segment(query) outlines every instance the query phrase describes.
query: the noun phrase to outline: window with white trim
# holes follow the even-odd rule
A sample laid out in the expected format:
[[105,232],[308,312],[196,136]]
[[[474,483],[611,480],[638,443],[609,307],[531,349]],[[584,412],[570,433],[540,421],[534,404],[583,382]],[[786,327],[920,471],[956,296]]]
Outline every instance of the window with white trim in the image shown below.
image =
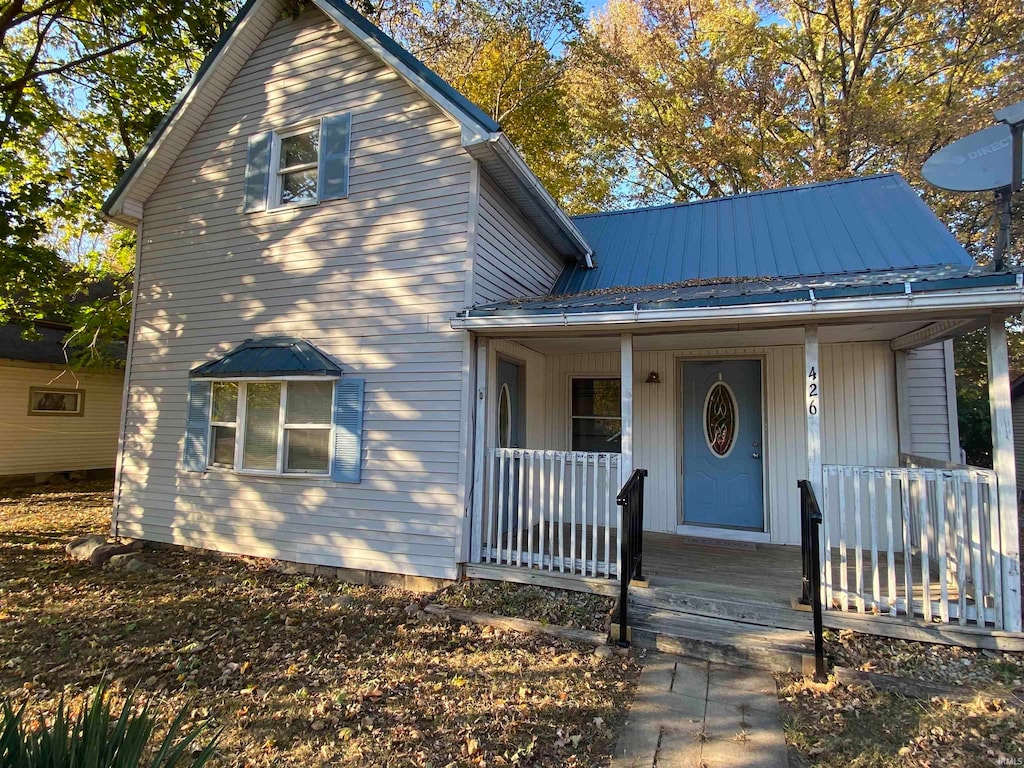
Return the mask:
[[346,113],[324,116],[289,126],[248,136],[243,209],[247,213],[260,212],[314,205],[318,203],[347,197],[350,159],[351,114]]
[[272,156],[272,166],[274,173],[271,183],[270,197],[273,207],[297,206],[315,204],[318,200],[318,190],[320,123],[281,133],[275,133],[274,149]]
[[236,381],[212,381],[208,467],[261,473],[327,475],[330,471],[333,432],[332,413],[334,394],[334,380],[300,380]]
[[604,453],[621,453],[621,381],[617,378],[578,378],[571,379],[571,446],[573,451]]
[[81,416],[84,412],[84,390],[58,389],[35,387],[30,387],[29,415],[52,415]]

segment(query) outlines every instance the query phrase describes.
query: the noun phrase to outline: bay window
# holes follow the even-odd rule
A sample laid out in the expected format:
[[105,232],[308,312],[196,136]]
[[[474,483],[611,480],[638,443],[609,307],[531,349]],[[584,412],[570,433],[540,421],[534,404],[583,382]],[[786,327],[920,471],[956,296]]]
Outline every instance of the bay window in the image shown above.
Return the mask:
[[238,381],[212,381],[209,433],[210,446],[208,467],[274,474],[302,474],[325,475],[330,474],[334,380]]

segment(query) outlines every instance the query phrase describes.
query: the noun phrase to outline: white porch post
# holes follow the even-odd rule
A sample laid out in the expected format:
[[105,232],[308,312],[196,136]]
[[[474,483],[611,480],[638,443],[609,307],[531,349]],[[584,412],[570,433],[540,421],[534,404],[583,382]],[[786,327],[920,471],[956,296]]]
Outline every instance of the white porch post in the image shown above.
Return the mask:
[[993,466],[996,473],[1000,527],[1000,541],[1003,620],[1003,630],[1021,632],[1020,572],[1014,448],[1006,330],[1004,318],[994,315],[989,319],[988,336],[988,362],[989,392],[993,453]]
[[820,497],[823,491],[822,480],[821,441],[820,427],[821,389],[819,357],[818,327],[814,325],[805,326],[805,343],[804,347],[805,361],[805,403],[807,455],[807,479],[811,482],[816,494]]
[[486,434],[487,412],[488,347],[486,338],[478,338],[476,352],[475,420],[474,420],[472,501],[471,522],[471,541],[470,562],[476,563],[481,561],[483,520]]
[[621,386],[621,433],[620,486],[631,476],[633,469],[633,343],[632,334],[621,334],[621,362],[620,366]]
[[895,361],[897,413],[898,435],[898,452],[902,454],[913,454],[910,430],[909,399],[907,389],[908,368],[907,363],[908,352],[902,350],[898,350],[893,352]]

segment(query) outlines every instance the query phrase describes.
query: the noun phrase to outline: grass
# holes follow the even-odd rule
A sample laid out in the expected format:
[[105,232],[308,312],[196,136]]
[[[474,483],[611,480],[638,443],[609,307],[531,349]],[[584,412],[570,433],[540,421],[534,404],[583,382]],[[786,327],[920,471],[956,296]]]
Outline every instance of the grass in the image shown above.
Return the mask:
[[[957,703],[938,698],[927,701],[910,698],[860,685],[840,686],[833,680],[820,684],[795,675],[779,675],[779,693],[784,712],[787,743],[797,753],[800,764],[837,768],[893,768],[905,766],[970,768],[974,766],[1015,765],[1024,754],[1024,713],[1017,698],[994,702]],[[1001,691],[999,680],[994,682],[994,691]]]
[[604,766],[637,684],[638,666],[628,658],[596,659],[589,648],[551,639],[411,617],[406,609],[414,597],[398,590],[353,586],[306,576],[288,576],[272,570],[266,562],[171,551],[149,552],[144,556],[161,570],[135,573],[98,569],[67,559],[61,547],[72,537],[109,528],[110,484],[85,484],[10,492],[0,499],[0,695],[34,716],[52,714],[62,695],[79,704],[89,689],[105,681],[113,695],[122,697],[138,685],[137,697],[168,724],[179,707],[190,705],[188,721],[223,729],[214,765],[246,767],[343,765],[392,766],[509,765]]
[[479,611],[596,631],[606,631],[608,619],[614,603],[613,599],[605,596],[506,582],[482,581],[468,581],[448,587],[436,596],[437,601],[451,607]]

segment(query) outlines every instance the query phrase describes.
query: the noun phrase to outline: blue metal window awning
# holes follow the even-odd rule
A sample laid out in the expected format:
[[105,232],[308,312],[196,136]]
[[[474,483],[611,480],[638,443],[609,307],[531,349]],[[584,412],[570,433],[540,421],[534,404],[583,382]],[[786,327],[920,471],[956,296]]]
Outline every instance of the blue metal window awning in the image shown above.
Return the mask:
[[221,357],[207,362],[191,370],[189,378],[229,378],[311,376],[342,377],[343,371],[332,359],[308,342],[300,338],[281,336],[274,336],[247,340]]

